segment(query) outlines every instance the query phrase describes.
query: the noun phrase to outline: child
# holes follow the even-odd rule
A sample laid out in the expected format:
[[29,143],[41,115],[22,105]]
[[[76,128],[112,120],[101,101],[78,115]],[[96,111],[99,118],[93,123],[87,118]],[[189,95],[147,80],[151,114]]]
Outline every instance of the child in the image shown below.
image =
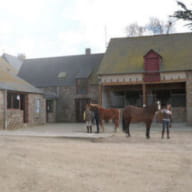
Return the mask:
[[172,117],[171,106],[169,105],[168,104],[165,108],[165,105],[161,111],[163,117],[162,122],[162,134],[161,138],[163,139],[164,137],[165,127],[167,130],[167,139],[171,138],[170,137],[169,133],[169,129],[171,124]]
[[86,108],[83,115],[84,117],[84,119],[86,123],[87,133],[92,133],[92,124],[93,114],[91,110],[90,111],[90,106],[88,105],[86,105]]

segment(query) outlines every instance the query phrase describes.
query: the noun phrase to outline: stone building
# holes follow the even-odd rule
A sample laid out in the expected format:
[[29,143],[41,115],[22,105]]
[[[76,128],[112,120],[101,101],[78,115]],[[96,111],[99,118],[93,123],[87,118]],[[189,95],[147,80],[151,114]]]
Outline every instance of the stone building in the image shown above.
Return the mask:
[[43,124],[45,123],[45,99],[42,91],[34,87],[25,81],[20,78],[16,75],[16,70],[8,63],[2,58],[0,58],[0,129],[11,129],[20,128],[24,126],[24,124],[30,125]]
[[86,49],[86,55],[80,55],[57,57],[46,58],[30,59],[26,59],[23,64],[19,72],[19,76],[27,81],[33,85],[39,88],[45,92],[46,98],[47,122],[66,122],[83,121],[83,111],[86,103],[88,103],[91,101],[98,102],[98,84],[96,72],[99,65],[102,59],[103,54],[91,54],[90,49]]
[[101,104],[106,107],[115,107],[122,108],[127,105],[131,104],[132,105],[141,106],[144,104],[150,104],[159,99],[164,104],[171,103],[173,108],[174,121],[187,121],[188,123],[192,123],[192,47],[192,33],[185,33],[183,34],[174,34],[164,35],[121,38],[115,38],[111,40],[99,68],[98,73],[100,79],[99,90],[99,99]]

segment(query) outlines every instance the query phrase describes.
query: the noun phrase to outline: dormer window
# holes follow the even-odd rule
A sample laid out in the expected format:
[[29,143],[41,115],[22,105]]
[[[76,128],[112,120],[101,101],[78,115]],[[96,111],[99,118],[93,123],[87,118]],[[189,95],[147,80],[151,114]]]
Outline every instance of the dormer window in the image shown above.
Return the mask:
[[144,79],[145,82],[160,81],[160,72],[159,74],[160,66],[162,58],[158,53],[153,50],[150,50],[144,57],[144,72],[145,70]]
[[60,72],[57,74],[57,78],[61,79],[65,79],[67,75],[67,73],[65,72]]

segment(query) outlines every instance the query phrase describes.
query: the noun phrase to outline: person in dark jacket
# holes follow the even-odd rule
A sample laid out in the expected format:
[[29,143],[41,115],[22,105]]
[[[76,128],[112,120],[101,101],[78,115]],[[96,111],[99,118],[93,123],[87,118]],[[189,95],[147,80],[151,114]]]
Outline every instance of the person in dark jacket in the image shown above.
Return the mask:
[[97,107],[93,107],[94,118],[96,125],[96,133],[99,133],[100,132],[99,123],[100,120],[99,115],[99,111]]

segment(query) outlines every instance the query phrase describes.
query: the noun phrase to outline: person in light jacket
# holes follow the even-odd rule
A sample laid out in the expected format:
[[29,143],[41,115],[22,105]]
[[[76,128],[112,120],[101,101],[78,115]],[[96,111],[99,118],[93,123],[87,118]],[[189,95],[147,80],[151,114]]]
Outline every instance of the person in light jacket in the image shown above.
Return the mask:
[[85,121],[87,130],[87,133],[92,133],[92,125],[93,113],[90,109],[90,106],[88,105],[86,105],[86,108],[83,115],[85,117],[83,117]]
[[171,106],[169,105],[165,106],[163,106],[161,111],[162,115],[162,133],[161,137],[163,140],[165,131],[166,128],[167,134],[167,139],[171,138],[170,137],[170,133],[169,129],[171,126],[172,119],[172,115]]

